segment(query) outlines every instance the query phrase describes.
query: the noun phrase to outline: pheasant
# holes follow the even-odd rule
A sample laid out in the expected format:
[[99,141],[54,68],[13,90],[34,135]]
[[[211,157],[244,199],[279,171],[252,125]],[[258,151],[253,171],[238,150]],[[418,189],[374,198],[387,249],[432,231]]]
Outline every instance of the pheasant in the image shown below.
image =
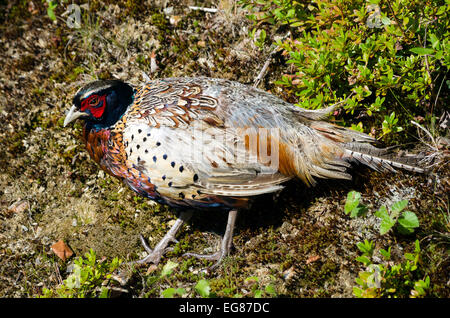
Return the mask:
[[136,263],[159,262],[171,242],[176,242],[175,235],[180,228],[190,217],[194,209],[217,209],[228,212],[228,220],[219,251],[210,255],[188,253],[184,255],[217,261],[212,267],[217,266],[230,251],[237,211],[248,207],[250,200],[258,195],[276,192],[283,188],[283,183],[293,178],[299,178],[309,186],[314,185],[317,178],[352,179],[346,171],[353,162],[360,162],[376,170],[393,171],[398,168],[420,173],[425,170],[417,166],[415,156],[393,156],[387,150],[372,146],[377,141],[366,134],[337,126],[323,120],[332,110],[334,106],[319,110],[308,110],[299,108],[267,92],[229,80],[199,77],[201,78],[171,78],[145,81],[139,88],[118,80],[99,80],[90,83],[81,88],[73,99],[73,104],[64,121],[64,126],[77,119],[83,120],[83,138],[90,157],[111,175],[120,179],[133,190],[142,196],[177,209],[180,213],[175,223],[154,249],[150,249],[141,234],[140,239],[148,255]]

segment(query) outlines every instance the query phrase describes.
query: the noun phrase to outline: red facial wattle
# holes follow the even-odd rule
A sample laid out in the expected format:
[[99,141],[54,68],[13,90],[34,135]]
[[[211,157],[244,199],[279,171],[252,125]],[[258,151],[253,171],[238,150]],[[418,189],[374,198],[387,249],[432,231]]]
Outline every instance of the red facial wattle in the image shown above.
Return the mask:
[[97,119],[101,117],[103,115],[106,105],[106,95],[98,96],[100,95],[92,95],[87,98],[81,102],[81,106],[80,110],[83,112],[87,110],[89,110],[93,117]]

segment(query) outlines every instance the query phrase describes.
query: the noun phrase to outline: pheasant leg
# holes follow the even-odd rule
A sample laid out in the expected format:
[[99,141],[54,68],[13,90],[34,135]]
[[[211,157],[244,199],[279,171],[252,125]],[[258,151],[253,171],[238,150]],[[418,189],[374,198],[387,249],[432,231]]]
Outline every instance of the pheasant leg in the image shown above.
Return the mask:
[[144,249],[148,252],[147,256],[139,260],[133,263],[141,264],[146,263],[151,263],[158,264],[161,258],[164,254],[171,249],[167,247],[170,242],[179,242],[175,238],[176,234],[184,223],[188,221],[192,215],[192,211],[183,211],[178,218],[175,223],[153,249],[150,248],[145,241],[142,235],[140,235],[140,239]]
[[222,239],[221,244],[220,250],[213,254],[204,255],[204,254],[189,253],[185,253],[183,256],[193,257],[201,259],[212,260],[217,262],[209,268],[211,270],[218,266],[222,262],[223,258],[229,254],[232,244],[232,239],[236,220],[237,216],[237,210],[229,210],[228,218],[226,230]]

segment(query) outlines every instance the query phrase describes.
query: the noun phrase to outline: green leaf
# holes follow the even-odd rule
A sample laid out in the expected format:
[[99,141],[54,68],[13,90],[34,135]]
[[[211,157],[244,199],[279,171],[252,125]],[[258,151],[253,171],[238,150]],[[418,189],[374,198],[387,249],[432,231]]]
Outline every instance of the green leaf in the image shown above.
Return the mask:
[[99,294],[99,298],[108,298],[109,294],[109,289],[104,286],[102,286],[101,289],[101,293]]
[[195,289],[198,294],[202,297],[204,298],[208,298],[210,294],[210,288],[209,283],[207,280],[203,279],[196,284]]
[[371,260],[366,256],[362,255],[364,256],[360,256],[356,258],[356,260],[366,265],[366,266],[370,264],[371,264]]
[[382,205],[376,213],[375,211],[375,216],[376,216],[382,219],[388,217],[389,217],[389,215],[386,207],[383,204],[383,207]]
[[415,228],[419,227],[419,221],[415,213],[409,211],[405,211],[398,219],[399,227],[399,231],[403,234],[409,234],[413,233]]
[[176,292],[175,288],[169,288],[165,289],[162,293],[162,296],[165,298],[173,298],[173,297]]
[[162,296],[165,298],[172,298],[176,295],[182,296],[182,295],[186,293],[186,290],[183,288],[176,288],[178,289],[172,288],[167,288],[162,292]]
[[56,16],[52,8],[51,10],[50,8],[51,7],[47,8],[47,13],[48,17],[53,21],[56,21]]
[[415,253],[418,254],[419,254],[421,250],[420,245],[420,244],[419,240],[416,240],[415,243]]
[[81,268],[78,264],[74,264],[72,274],[69,275],[65,281],[65,285],[69,288],[76,288],[80,287],[81,277]]
[[380,229],[379,231],[381,235],[383,235],[387,233],[394,225],[395,224],[395,220],[394,220],[390,218],[386,219],[382,219],[382,221],[380,225]]
[[169,260],[164,266],[161,272],[160,277],[164,277],[169,275],[174,271],[172,270],[178,266],[178,263],[173,262]]
[[381,21],[383,24],[383,25],[387,25],[386,26],[391,24],[393,22],[387,17],[383,17],[382,16]]
[[187,291],[183,288],[177,288],[175,292],[180,296],[184,295],[186,292]]
[[359,204],[358,206],[351,211],[350,217],[353,218],[361,216],[365,214],[368,210],[366,206]]
[[355,296],[356,297],[361,298],[363,297],[363,293],[362,289],[361,289],[357,287],[353,287],[353,293]]
[[433,49],[429,48],[415,47],[410,49],[411,52],[420,55],[430,55],[434,53],[436,51]]
[[270,284],[265,287],[265,291],[266,293],[271,295],[274,296],[276,295],[276,292],[274,286],[271,284]]
[[430,41],[434,50],[436,48],[439,46],[439,40],[435,34],[431,33],[429,36]]
[[383,256],[386,261],[389,261],[391,257],[391,247],[389,247],[387,251],[383,249],[380,249],[380,252],[382,256]]
[[345,213],[348,214],[355,209],[358,205],[360,201],[361,195],[362,194],[356,191],[350,191],[347,196],[347,198],[344,209]]
[[408,200],[403,200],[401,201],[395,202],[391,207],[391,208],[392,213],[396,213],[394,214],[397,215],[405,208],[406,208],[407,204],[408,204]]
[[380,231],[381,236],[387,233],[395,224],[395,220],[390,217],[385,206],[381,206],[379,210],[374,215],[380,218],[381,218],[381,222],[379,231]]
[[409,260],[410,261],[414,262],[415,258],[415,255],[411,253],[405,253],[404,255],[405,259]]
[[55,1],[51,1],[47,0],[48,6],[47,10],[47,14],[48,16],[51,20],[56,21],[56,16],[54,12],[54,10],[57,6],[57,2]]
[[374,243],[366,239],[364,242],[358,242],[357,245],[358,249],[363,253],[365,254],[372,255],[374,248]]

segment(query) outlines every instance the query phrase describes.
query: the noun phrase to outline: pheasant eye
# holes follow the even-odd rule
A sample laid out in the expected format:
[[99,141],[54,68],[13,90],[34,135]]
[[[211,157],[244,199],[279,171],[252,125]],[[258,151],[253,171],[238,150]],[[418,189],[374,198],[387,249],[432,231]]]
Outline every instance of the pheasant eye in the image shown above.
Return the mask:
[[99,100],[96,96],[93,96],[89,101],[90,106],[96,106],[98,104]]

